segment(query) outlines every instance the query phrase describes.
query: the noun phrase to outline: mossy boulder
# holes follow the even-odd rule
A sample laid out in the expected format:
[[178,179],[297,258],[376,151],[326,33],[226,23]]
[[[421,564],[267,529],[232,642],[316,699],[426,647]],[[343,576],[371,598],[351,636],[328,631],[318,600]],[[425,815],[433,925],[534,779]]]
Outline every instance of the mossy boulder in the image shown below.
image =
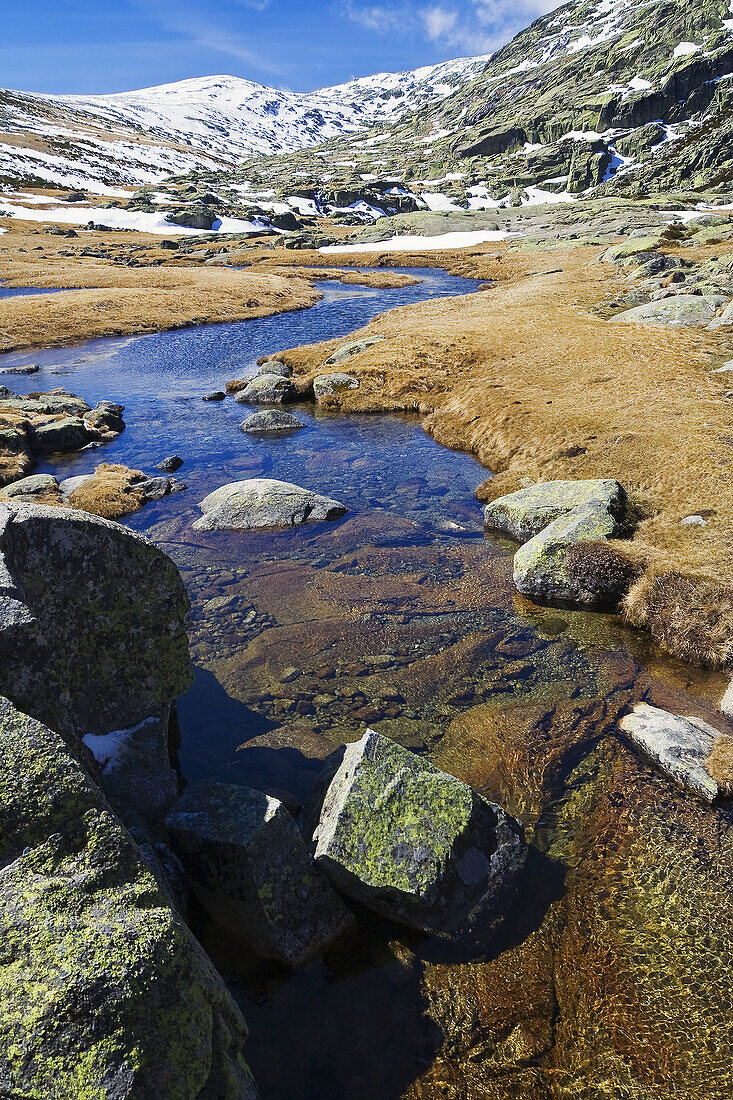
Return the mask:
[[267,371],[252,378],[243,390],[237,394],[236,402],[246,404],[282,404],[296,400],[298,395],[295,386],[289,378],[277,373]]
[[0,1090],[4,1095],[83,1100],[178,1100],[251,1100],[256,1089],[240,1054],[247,1032],[245,1022],[219,976],[166,898],[129,837],[109,809],[102,794],[59,735],[0,698],[0,988]]
[[645,236],[633,237],[619,244],[612,246],[603,253],[601,259],[605,262],[618,264],[641,253],[656,252],[664,242],[659,236]]
[[613,323],[630,324],[648,324],[669,327],[701,327],[709,325],[719,304],[718,299],[700,295],[678,294],[656,301],[652,301],[632,308],[616,315],[612,319]]
[[44,452],[63,452],[80,450],[90,442],[100,439],[100,435],[94,427],[83,418],[75,416],[69,416],[34,426],[31,433],[31,445],[33,450]]
[[252,414],[240,424],[240,429],[247,434],[277,434],[300,430],[305,427],[304,423],[291,413],[279,410],[264,410]]
[[291,966],[301,965],[347,929],[352,916],[319,870],[310,865],[307,851],[295,821],[279,800],[247,787],[211,782],[190,785],[166,818],[173,842],[184,864],[198,898],[218,925],[248,940],[258,955],[279,960]]
[[520,541],[524,541],[536,535],[555,520],[582,506],[590,505],[605,510],[618,521],[622,520],[627,508],[626,494],[619,482],[610,479],[576,480],[555,480],[536,484],[499,498],[488,504],[484,513],[485,526]]
[[243,530],[297,526],[310,522],[333,521],[344,515],[347,509],[337,501],[291,483],[265,478],[255,478],[224,485],[204,498],[199,507],[204,514],[193,525],[196,530],[216,530],[220,529]]
[[[0,591],[0,690],[21,708],[63,732],[72,731],[75,738],[130,728],[164,708],[191,684],[191,674],[184,619],[189,605],[184,585],[173,562],[148,540],[115,523],[77,511],[13,502],[0,505],[0,555],[8,582]],[[20,620],[2,618],[3,604],[7,611],[25,609]]]
[[346,343],[340,346],[325,360],[324,366],[334,366],[339,364],[366,350],[370,347],[384,340],[384,336],[380,335]]
[[313,381],[313,390],[316,400],[320,402],[324,398],[350,390],[359,388],[359,380],[354,376],[349,374],[336,372],[329,374],[316,376]]
[[388,918],[422,930],[447,935],[460,935],[481,918],[503,916],[526,854],[521,828],[504,810],[475,793],[471,788],[373,730],[368,730],[360,741],[347,747],[325,793],[313,838],[315,860],[342,892]]

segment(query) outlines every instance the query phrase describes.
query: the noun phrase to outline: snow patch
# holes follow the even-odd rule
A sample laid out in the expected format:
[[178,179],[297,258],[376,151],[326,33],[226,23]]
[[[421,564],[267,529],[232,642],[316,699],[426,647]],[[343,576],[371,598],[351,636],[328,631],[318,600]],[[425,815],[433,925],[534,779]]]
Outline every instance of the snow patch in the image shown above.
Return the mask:
[[107,734],[97,735],[89,734],[83,737],[82,741],[90,751],[103,772],[108,772],[116,770],[122,762],[127,750],[127,744],[130,737],[146,726],[158,722],[156,717],[148,717],[134,727],[113,731]]
[[519,236],[522,234],[512,234],[502,231],[474,231],[472,232],[453,232],[435,236],[396,236],[380,242],[328,246],[318,249],[323,254],[422,251],[445,249],[458,249]]

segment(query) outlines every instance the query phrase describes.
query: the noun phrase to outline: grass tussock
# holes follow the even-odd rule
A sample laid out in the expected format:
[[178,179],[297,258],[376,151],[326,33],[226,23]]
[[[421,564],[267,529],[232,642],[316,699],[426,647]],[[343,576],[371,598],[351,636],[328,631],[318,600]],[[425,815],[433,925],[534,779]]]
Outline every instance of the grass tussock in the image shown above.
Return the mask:
[[706,770],[718,785],[722,793],[728,797],[733,796],[733,737],[722,735],[714,743],[710,754],[705,763]]
[[717,583],[709,578],[690,576],[674,570],[649,569],[632,587],[623,601],[623,613],[628,622],[649,631],[657,643],[667,651],[688,662],[713,669],[730,668],[733,661],[733,585]]
[[117,464],[104,463],[97,467],[92,478],[78,487],[69,495],[68,502],[71,507],[105,518],[115,520],[138,511],[145,502],[145,495],[135,484],[146,477],[142,472]]
[[569,546],[564,559],[564,566],[573,583],[573,587],[586,595],[588,604],[596,608],[615,609],[644,571],[640,561],[634,561],[615,546],[605,542],[599,541],[573,544]]

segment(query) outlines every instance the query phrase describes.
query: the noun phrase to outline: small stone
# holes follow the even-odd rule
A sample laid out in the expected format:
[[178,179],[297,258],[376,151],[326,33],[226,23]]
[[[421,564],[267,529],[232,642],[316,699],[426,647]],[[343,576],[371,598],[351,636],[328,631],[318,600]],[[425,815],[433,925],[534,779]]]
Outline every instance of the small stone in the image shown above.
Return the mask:
[[305,427],[304,423],[291,413],[279,410],[263,410],[252,414],[240,424],[240,429],[244,432],[250,434],[274,434],[300,430]]
[[214,391],[202,397],[202,400],[209,402],[216,402],[224,400],[226,397],[226,393],[223,391]]
[[183,464],[183,459],[176,455],[167,458],[157,465],[156,468],[171,473],[176,472]]
[[302,675],[302,670],[296,667],[291,667],[284,669],[279,678],[281,683],[290,683]]

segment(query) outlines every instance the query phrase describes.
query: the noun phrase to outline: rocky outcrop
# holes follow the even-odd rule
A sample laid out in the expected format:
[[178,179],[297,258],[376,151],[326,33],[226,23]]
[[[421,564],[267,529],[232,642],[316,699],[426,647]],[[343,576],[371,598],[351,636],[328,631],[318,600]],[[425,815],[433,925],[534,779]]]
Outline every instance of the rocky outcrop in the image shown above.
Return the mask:
[[461,935],[476,921],[502,916],[526,855],[520,826],[502,809],[475,793],[471,788],[371,729],[360,741],[345,748],[343,758],[326,790],[313,840],[315,860],[342,892],[386,917],[419,929],[447,935]]
[[8,1096],[89,1097],[128,1100],[251,1100],[256,1089],[239,1053],[248,1033],[242,1015],[206,956],[168,901],[137,849],[108,806],[99,788],[56,733],[0,698],[0,1045],[0,1091]]
[[676,294],[670,297],[637,306],[618,314],[611,319],[615,323],[633,323],[659,325],[670,327],[697,327],[708,326],[713,319],[717,308],[721,305],[723,300],[716,296],[703,296],[684,294]]
[[327,397],[360,387],[359,381],[355,376],[344,373],[335,372],[331,374],[317,375],[313,380],[313,390],[316,400],[320,402]]
[[300,966],[346,930],[351,922],[350,914],[321,873],[310,865],[307,851],[295,821],[279,800],[246,787],[212,782],[189,786],[166,820],[197,897],[218,924],[249,941],[258,955],[279,960],[290,966]]
[[635,567],[616,551],[604,546],[604,541],[625,535],[632,525],[625,492],[617,481],[600,479],[585,481],[555,481],[538,484],[498,499],[488,505],[485,511],[485,526],[525,542],[514,556],[514,583],[522,594],[538,600],[575,603],[591,607],[614,606],[629,588],[635,576]]
[[204,515],[192,525],[197,530],[216,530],[220,529],[243,530],[297,526],[308,522],[333,521],[344,515],[347,509],[337,501],[290,483],[264,478],[255,478],[225,485],[208,495],[199,506]]
[[126,729],[160,711],[190,685],[191,675],[184,621],[189,603],[176,566],[146,539],[114,523],[79,512],[11,502],[0,505],[0,550],[6,578],[0,598],[0,690],[24,710],[55,728],[81,736]]

